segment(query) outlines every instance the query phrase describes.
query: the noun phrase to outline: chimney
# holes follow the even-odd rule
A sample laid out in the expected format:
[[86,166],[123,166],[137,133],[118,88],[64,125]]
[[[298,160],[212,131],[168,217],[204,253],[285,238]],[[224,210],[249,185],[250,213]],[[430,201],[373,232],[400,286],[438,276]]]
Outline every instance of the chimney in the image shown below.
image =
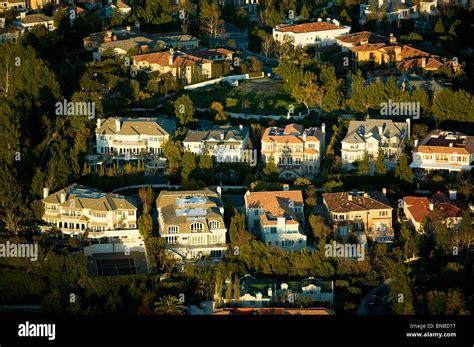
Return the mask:
[[26,15],[26,12],[21,12],[20,15],[20,19],[25,19]]
[[249,196],[250,195],[250,191],[248,189],[246,192],[246,196]]
[[451,143],[453,142],[449,143],[449,147],[453,147],[453,143]]
[[364,192],[363,195],[365,198],[368,198],[368,193],[366,192]]
[[63,192],[60,196],[60,202],[61,204],[65,202],[66,200],[66,194],[64,193]]
[[286,184],[282,184],[283,190],[284,191],[289,191],[289,184],[285,183]]
[[224,140],[225,133],[224,135],[224,133],[220,133],[220,139],[223,140]]
[[379,135],[382,135],[383,133],[383,125],[378,127]]
[[321,128],[322,133],[325,134],[326,132],[326,128],[325,123],[322,123]]
[[457,190],[453,189],[450,189],[449,192],[449,199],[454,200],[458,199],[457,198]]
[[43,189],[43,199],[48,197],[49,195],[49,188],[45,187]]
[[432,211],[434,210],[434,203],[430,201],[429,206],[429,210]]
[[131,26],[126,26],[126,29],[129,33],[131,30]]
[[385,197],[387,194],[387,189],[386,188],[382,188],[382,192]]
[[414,142],[414,147],[418,147],[419,140],[417,139],[415,139]]
[[115,120],[115,124],[116,132],[120,132],[121,125],[120,123],[120,119],[116,118]]
[[101,120],[99,117],[96,122],[97,126],[97,128],[100,128],[101,126]]
[[411,122],[410,118],[408,118],[406,119],[407,127],[407,137],[410,138],[411,134]]
[[353,198],[352,194],[348,193],[348,200],[351,201],[353,200]]
[[222,194],[222,190],[221,186],[218,186],[216,189],[217,192],[220,197]]
[[240,131],[244,130],[243,129],[243,125],[241,123],[239,126]]
[[302,135],[303,142],[304,140],[305,142],[307,138],[307,134],[305,130]]
[[170,48],[169,53],[169,59],[168,64],[171,65],[173,64],[174,58],[174,49],[172,48]]
[[390,43],[396,43],[397,39],[396,38],[393,34],[394,33],[390,33],[389,40]]

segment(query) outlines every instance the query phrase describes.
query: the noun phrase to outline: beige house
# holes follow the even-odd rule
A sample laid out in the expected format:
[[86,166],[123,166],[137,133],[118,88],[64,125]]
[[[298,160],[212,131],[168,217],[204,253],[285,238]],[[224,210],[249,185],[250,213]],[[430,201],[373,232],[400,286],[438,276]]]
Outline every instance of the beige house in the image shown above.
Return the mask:
[[208,256],[217,259],[223,257],[227,249],[226,242],[226,236],[227,230],[223,221],[224,209],[221,197],[221,191],[219,186],[216,191],[208,189],[189,191],[162,191],[157,200],[159,234],[164,239],[166,250],[179,260],[184,261],[188,261],[197,260],[204,256]]
[[42,203],[44,204],[45,211],[42,219],[47,223],[41,228],[44,232],[54,226],[61,230],[64,235],[79,236],[87,232],[92,242],[92,247],[89,251],[93,253],[123,252],[125,247],[133,251],[143,251],[143,242],[137,228],[137,208],[123,196],[116,194],[102,192],[98,190],[77,184],[73,184],[50,195],[48,188],[44,188]]
[[142,153],[157,154],[161,154],[161,145],[168,140],[170,135],[173,136],[176,128],[176,121],[167,117],[148,118],[144,117],[138,118],[112,117],[105,120],[97,119],[96,136],[96,149],[98,154],[104,154],[111,153],[117,155],[122,155],[135,156]]
[[323,194],[323,203],[326,209],[329,220],[338,236],[346,236],[353,232],[360,234],[364,233],[378,242],[385,242],[393,240],[392,218],[392,207],[384,194],[377,191],[367,192],[353,191],[351,192],[339,192]]
[[303,232],[304,222],[304,205],[302,193],[299,189],[294,191],[247,192],[244,197],[245,201],[245,208],[248,226],[248,230],[259,233],[262,241],[269,246],[279,247],[286,250],[300,250],[306,247],[306,236]]
[[325,147],[325,125],[323,124],[321,128],[313,127],[305,129],[301,125],[295,124],[290,124],[282,128],[272,127],[266,128],[262,137],[261,144],[262,159],[265,164],[272,156],[279,168],[281,178],[291,179],[299,177],[313,177],[319,172],[322,154]]
[[198,82],[212,77],[212,62],[213,61],[171,49],[166,52],[157,52],[133,56],[133,67],[136,71],[153,72],[157,71],[161,74],[170,73],[174,78],[187,84]]
[[419,142],[415,141],[415,148],[413,151],[413,161],[410,165],[413,169],[434,170],[446,170],[450,172],[455,171],[471,170],[474,165],[474,136],[470,136],[457,132],[451,132],[440,130],[434,130]]

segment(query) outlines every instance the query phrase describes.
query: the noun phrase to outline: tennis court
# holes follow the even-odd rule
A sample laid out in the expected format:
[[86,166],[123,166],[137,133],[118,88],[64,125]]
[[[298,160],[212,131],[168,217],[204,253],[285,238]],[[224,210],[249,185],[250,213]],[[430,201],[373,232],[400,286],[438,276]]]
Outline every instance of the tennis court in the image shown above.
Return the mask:
[[98,275],[104,276],[117,275],[124,275],[135,274],[137,273],[135,263],[133,258],[120,258],[116,259],[97,259],[96,261],[97,271]]

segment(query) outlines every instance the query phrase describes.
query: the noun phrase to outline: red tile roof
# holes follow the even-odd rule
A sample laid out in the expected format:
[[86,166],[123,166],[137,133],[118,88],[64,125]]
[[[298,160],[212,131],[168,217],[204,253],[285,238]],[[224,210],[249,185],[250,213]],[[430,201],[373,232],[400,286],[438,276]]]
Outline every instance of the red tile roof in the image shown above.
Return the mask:
[[324,22],[314,22],[312,23],[308,23],[292,25],[291,24],[287,25],[281,25],[276,28],[277,31],[284,32],[302,33],[315,32],[341,29],[342,27],[332,23]]

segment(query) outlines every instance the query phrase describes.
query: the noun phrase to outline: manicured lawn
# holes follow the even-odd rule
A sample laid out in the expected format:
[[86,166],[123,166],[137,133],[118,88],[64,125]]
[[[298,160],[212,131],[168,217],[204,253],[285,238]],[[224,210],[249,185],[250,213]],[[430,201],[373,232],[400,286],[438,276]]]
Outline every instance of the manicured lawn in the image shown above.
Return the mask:
[[293,104],[295,114],[304,110],[304,106],[293,103],[291,99],[282,89],[283,82],[270,79],[251,80],[241,81],[237,87],[232,87],[225,83],[219,85],[211,86],[188,92],[196,107],[203,108],[209,107],[213,101],[217,101],[223,104],[226,111],[238,113],[271,114],[285,114],[289,111],[289,106]]

